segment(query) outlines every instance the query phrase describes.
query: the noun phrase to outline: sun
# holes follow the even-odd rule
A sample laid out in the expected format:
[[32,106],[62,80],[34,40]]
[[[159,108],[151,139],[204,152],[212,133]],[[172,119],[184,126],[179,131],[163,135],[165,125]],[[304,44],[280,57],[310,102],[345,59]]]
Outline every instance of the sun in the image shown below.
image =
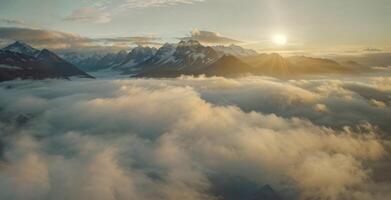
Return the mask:
[[287,42],[287,36],[282,34],[276,34],[278,35],[274,35],[273,38],[273,42],[278,45],[285,45]]

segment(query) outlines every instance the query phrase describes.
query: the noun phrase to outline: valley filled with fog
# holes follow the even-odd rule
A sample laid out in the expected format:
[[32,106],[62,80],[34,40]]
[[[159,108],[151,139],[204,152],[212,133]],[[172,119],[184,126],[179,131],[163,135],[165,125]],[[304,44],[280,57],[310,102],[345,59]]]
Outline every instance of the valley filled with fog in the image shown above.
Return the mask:
[[190,200],[207,199],[317,199],[386,200],[391,198],[390,149],[391,123],[391,69],[382,67],[377,72],[346,75],[311,76],[292,79],[281,79],[263,76],[252,76],[233,78],[194,76],[182,76],[178,78],[113,78],[112,74],[105,77],[93,74],[97,79],[47,80],[17,80],[0,83],[0,199],[72,199],[76,200],[93,199],[100,200],[121,199],[186,199]]

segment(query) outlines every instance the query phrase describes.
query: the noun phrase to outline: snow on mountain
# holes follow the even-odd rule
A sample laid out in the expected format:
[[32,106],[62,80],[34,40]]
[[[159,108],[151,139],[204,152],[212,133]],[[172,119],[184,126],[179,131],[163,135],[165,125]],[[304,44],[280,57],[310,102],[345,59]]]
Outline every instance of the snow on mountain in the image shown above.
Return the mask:
[[154,57],[134,68],[139,68],[139,73],[135,76],[142,77],[176,77],[182,75],[197,75],[204,74],[213,76],[216,75],[222,75],[233,76],[250,73],[253,68],[234,56],[230,55],[224,55],[222,56],[211,47],[201,45],[198,41],[190,40],[188,41],[182,41],[175,45],[171,45],[167,44],[160,48]]
[[133,73],[138,70],[144,72],[152,70],[156,72],[159,71],[163,72],[164,71],[190,71],[200,69],[205,67],[214,62],[220,58],[219,54],[211,47],[201,45],[198,41],[192,40],[186,41],[180,41],[177,45],[171,44],[166,44],[159,48],[154,56],[147,60],[133,67],[133,71],[125,71],[125,73]]
[[175,53],[176,47],[176,46],[172,44],[166,43],[160,48],[158,50],[155,55],[149,62],[152,63],[158,64],[162,64],[174,61],[173,54]]
[[60,57],[56,54],[46,49],[42,50],[35,49],[28,45],[21,42],[16,42],[0,50],[0,81],[4,81],[11,80],[18,78],[25,79],[33,79],[56,78],[68,78],[72,76],[77,76],[89,78],[94,78],[75,66]]
[[236,45],[225,46],[219,45],[221,46],[215,46],[212,48],[221,54],[224,54],[231,55],[239,57],[253,56],[259,54],[254,50],[250,49],[246,49]]
[[28,55],[34,57],[38,55],[40,51],[34,48],[29,45],[19,41],[17,41],[13,43],[2,49],[9,51],[19,53],[26,55]]
[[126,56],[123,62],[119,65],[115,67],[114,68],[114,69],[119,70],[131,70],[131,68],[149,59],[155,55],[157,51],[157,49],[155,48],[138,46],[138,47],[135,48],[130,52]]
[[181,41],[178,45],[174,54],[174,57],[178,58],[182,65],[188,65],[192,66],[196,65],[199,67],[203,65],[207,65],[215,61],[220,58],[220,55],[212,48],[208,46],[205,46],[201,45],[198,41],[194,40],[191,40],[187,41]]
[[123,50],[117,53],[109,53],[107,54],[99,60],[98,61],[95,67],[96,70],[101,69],[103,69],[115,67],[123,63],[127,56],[127,52]]

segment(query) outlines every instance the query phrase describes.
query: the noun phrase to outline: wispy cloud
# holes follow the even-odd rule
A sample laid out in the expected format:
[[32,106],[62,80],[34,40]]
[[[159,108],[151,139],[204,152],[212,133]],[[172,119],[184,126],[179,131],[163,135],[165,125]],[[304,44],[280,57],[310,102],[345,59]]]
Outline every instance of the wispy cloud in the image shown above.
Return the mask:
[[69,15],[63,18],[64,20],[69,21],[79,22],[98,23],[106,23],[111,22],[112,16],[129,10],[130,9],[140,8],[157,7],[163,7],[174,6],[182,4],[192,4],[198,2],[202,2],[206,0],[85,0],[89,2],[91,6],[87,7],[82,7],[75,10]]
[[55,49],[64,48],[69,48],[75,45],[78,46],[82,46],[87,43],[91,42],[91,40],[85,37],[80,36],[76,34],[63,32],[39,29],[23,28],[15,27],[0,27],[0,39],[5,40],[21,40],[36,46],[44,46]]
[[222,36],[222,35],[219,34],[221,33],[202,30],[200,30],[195,28],[190,32],[190,36],[188,37],[181,38],[179,39],[187,40],[191,39],[196,40],[203,43],[212,44],[234,44],[243,43],[243,42],[238,40]]
[[97,7],[104,8],[120,8],[124,9],[139,8],[154,7],[169,6],[173,6],[181,4],[191,4],[206,1],[204,0],[101,0],[99,1],[94,1],[94,2]]
[[4,18],[0,18],[0,24],[3,25],[21,26],[27,26],[27,23],[21,20],[16,19]]
[[113,43],[127,45],[130,43],[138,45],[162,45],[161,38],[156,37],[152,36],[135,36],[131,37],[121,37],[103,38],[99,38],[94,40],[98,42],[109,43]]
[[70,15],[64,18],[64,20],[69,21],[77,21],[93,23],[107,23],[111,21],[111,17],[109,13],[102,11],[92,7],[84,7],[73,11]]

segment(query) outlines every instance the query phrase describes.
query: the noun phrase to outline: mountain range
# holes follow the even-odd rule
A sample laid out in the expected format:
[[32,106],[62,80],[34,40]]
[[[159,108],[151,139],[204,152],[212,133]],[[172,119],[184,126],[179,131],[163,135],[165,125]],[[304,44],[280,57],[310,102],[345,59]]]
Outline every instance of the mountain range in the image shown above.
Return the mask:
[[368,68],[361,66],[357,63],[349,62],[341,64],[330,59],[316,58],[300,56],[289,57],[285,58],[280,55],[275,53],[269,54],[259,54],[255,53],[250,50],[240,49],[236,46],[220,47],[216,48],[201,45],[199,42],[192,40],[182,41],[175,45],[171,44],[165,44],[150,58],[141,63],[135,64],[128,68],[123,68],[123,73],[132,75],[138,77],[176,77],[182,75],[199,75],[204,74],[208,76],[219,76],[236,77],[250,74],[282,77],[315,74],[328,74],[355,73],[364,70],[368,70]]
[[93,78],[93,77],[60,57],[56,54],[46,49],[40,50],[34,48],[24,43],[20,42],[16,42],[0,50],[0,81],[4,81],[13,80],[18,78],[23,79],[34,79],[57,78],[64,78],[66,79],[70,77],[75,76],[87,78]]
[[150,47],[145,47],[139,46],[133,49],[129,52],[123,50],[117,53],[93,53],[87,54],[71,52],[57,54],[46,49],[40,50],[34,48],[22,42],[16,42],[0,50],[0,80],[11,80],[17,78],[31,78],[35,79],[50,78],[67,78],[73,76],[79,76],[91,78],[85,71],[95,71],[106,69],[117,71],[123,74],[135,77],[177,77],[183,75],[197,75],[234,77],[246,75],[261,75],[281,77],[315,74],[328,74],[355,73],[364,70],[369,70],[369,68],[352,61],[337,62],[330,59],[307,57],[303,56],[283,57],[277,53],[267,54],[259,54],[253,50],[243,48],[235,45],[227,46],[205,46],[195,40],[188,40],[173,44],[166,43],[158,49]]

